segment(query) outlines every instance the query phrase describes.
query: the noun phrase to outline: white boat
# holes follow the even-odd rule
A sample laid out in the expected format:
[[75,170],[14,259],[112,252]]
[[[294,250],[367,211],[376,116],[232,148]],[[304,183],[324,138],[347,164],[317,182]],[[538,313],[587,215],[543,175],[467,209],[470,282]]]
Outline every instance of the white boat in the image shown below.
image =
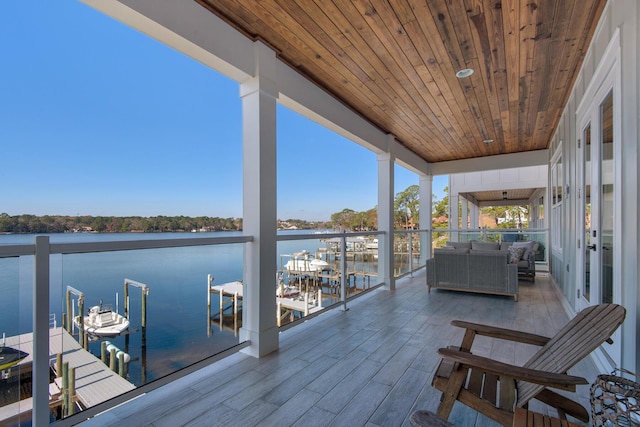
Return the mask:
[[[129,320],[113,310],[111,305],[103,304],[91,307],[88,311],[88,315],[83,317],[83,327],[86,332],[91,335],[110,337],[116,336],[127,330],[129,326]],[[73,322],[79,327],[78,322],[79,316]]]
[[298,273],[303,272],[321,272],[330,268],[329,263],[317,258],[306,250],[294,253],[290,255],[291,259],[284,265],[284,269],[290,272],[294,272]]

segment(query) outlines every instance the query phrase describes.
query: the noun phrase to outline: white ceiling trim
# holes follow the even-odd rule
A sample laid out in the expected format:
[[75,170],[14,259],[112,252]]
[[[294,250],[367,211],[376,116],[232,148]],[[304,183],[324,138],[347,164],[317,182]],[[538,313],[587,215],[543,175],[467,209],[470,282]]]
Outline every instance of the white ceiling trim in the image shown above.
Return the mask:
[[430,164],[431,168],[431,174],[435,176],[452,174],[457,173],[476,172],[533,166],[549,165],[549,150],[541,150],[491,156],[434,163]]
[[89,6],[165,44],[240,83],[254,77],[255,69],[253,42],[226,23],[192,0],[172,0],[168,1],[148,0],[80,0]]

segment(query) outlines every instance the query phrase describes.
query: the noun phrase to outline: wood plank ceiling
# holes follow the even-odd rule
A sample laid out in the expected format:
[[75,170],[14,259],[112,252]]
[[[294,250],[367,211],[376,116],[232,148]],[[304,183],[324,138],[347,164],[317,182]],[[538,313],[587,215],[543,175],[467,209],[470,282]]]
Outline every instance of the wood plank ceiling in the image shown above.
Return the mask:
[[[272,47],[281,59],[385,132],[394,134],[398,141],[429,162],[435,162],[547,149],[604,6],[605,0],[263,0],[195,0],[252,39],[260,39]],[[456,71],[470,67],[476,72],[464,79],[456,79]]]

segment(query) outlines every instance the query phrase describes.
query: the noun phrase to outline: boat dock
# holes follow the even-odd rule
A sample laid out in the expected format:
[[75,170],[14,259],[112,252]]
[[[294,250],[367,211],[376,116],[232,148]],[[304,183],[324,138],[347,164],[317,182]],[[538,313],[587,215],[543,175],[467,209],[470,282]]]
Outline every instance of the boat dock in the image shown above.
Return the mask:
[[[224,312],[228,310],[232,310],[234,319],[234,325],[237,325],[239,311],[242,306],[243,292],[243,285],[241,281],[230,282],[218,285],[212,285],[213,279],[213,275],[208,275],[207,279],[209,320],[211,321],[211,295],[217,295],[219,299],[219,318],[220,326],[222,328]],[[318,289],[312,296],[309,292],[304,292],[300,293],[298,298],[275,296],[276,300],[276,317],[278,326],[281,326],[283,320],[288,317],[293,321],[295,313],[299,313],[303,316],[322,310],[322,290]]]
[[[82,348],[76,340],[65,330],[61,327],[49,329],[50,347],[50,366],[55,369],[55,361],[58,354],[62,354],[62,361],[68,363],[70,369],[75,367],[75,401],[84,408],[91,407],[134,389],[135,385],[129,382],[110,369],[101,360]],[[18,364],[11,368],[11,375],[21,375],[32,370],[33,336],[32,332],[16,336],[6,337],[6,345],[30,354]],[[15,420],[31,419],[32,398],[28,398],[0,407],[0,424],[11,423]],[[55,407],[61,405],[61,378],[57,378],[49,385],[50,395],[50,406]]]

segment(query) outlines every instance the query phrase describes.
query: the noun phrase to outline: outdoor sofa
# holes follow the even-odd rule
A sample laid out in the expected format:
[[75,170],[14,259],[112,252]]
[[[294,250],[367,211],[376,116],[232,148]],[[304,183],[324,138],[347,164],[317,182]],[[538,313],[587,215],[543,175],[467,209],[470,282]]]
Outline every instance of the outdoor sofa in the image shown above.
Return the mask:
[[473,240],[469,242],[446,242],[447,248],[468,249],[473,252],[478,250],[491,251],[495,250],[503,251],[508,254],[510,247],[520,247],[524,249],[520,259],[517,262],[519,278],[525,278],[535,282],[535,274],[536,270],[535,265],[536,256],[540,246],[538,242],[534,241],[496,242],[482,242]]
[[[450,242],[446,248],[435,248],[434,257],[428,260],[426,264],[427,285],[430,293],[432,288],[512,296],[517,301],[518,287],[518,276],[519,270],[528,277],[535,277],[534,242],[529,243],[519,242],[498,243],[473,241],[464,243]],[[527,259],[521,259],[526,254]],[[510,245],[515,248],[509,249]]]

